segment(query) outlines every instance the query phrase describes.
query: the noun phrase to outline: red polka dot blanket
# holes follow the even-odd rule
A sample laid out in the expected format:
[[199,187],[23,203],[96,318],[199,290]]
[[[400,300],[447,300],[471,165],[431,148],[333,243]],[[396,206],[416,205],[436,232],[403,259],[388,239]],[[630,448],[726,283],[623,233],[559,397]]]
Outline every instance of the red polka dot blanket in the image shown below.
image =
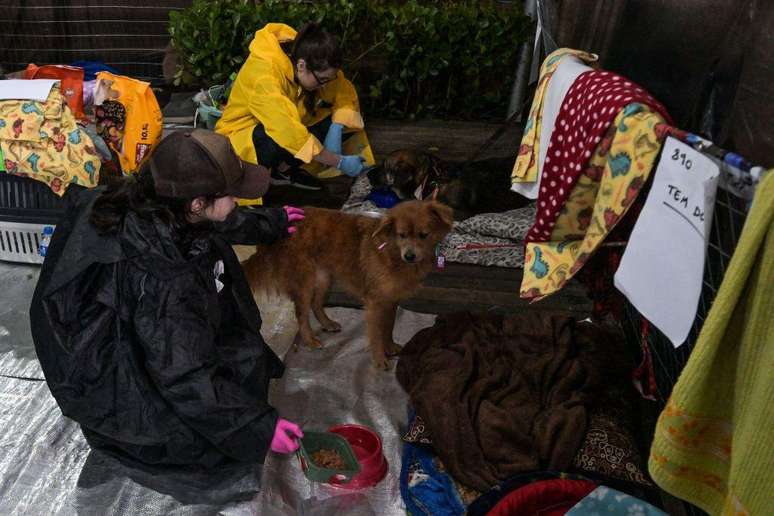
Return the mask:
[[660,114],[671,125],[672,121],[664,106],[638,85],[619,75],[608,71],[592,70],[579,76],[565,97],[553,130],[542,172],[535,221],[526,238],[526,243],[548,241],[561,209],[582,173],[587,167],[594,151],[620,111],[633,104],[644,104]]

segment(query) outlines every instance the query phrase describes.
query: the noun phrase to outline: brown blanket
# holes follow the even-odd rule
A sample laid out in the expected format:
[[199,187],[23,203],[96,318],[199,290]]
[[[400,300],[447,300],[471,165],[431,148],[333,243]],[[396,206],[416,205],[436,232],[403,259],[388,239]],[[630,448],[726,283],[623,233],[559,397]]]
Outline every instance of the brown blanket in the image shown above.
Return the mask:
[[540,469],[567,470],[584,437],[587,421],[587,408],[592,401],[594,388],[600,386],[599,367],[594,365],[594,341],[605,340],[604,335],[589,324],[577,324],[571,319],[534,312],[511,316],[457,314],[438,317],[436,324],[417,333],[403,349],[396,371],[398,380],[408,393],[417,412],[426,422],[433,437],[433,447],[455,478],[474,489],[484,491],[517,473]]

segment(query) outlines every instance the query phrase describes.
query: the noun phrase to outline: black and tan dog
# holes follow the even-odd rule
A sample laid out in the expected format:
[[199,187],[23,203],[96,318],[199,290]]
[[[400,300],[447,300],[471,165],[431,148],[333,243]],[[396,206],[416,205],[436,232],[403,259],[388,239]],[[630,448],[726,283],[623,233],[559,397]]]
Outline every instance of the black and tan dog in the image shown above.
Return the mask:
[[514,158],[491,158],[465,163],[447,162],[427,152],[416,150],[407,149],[391,152],[382,163],[372,168],[367,175],[373,189],[391,188],[401,199],[435,199],[453,208],[457,219],[464,219],[477,214],[512,210],[526,205],[529,200],[511,190],[511,174]]

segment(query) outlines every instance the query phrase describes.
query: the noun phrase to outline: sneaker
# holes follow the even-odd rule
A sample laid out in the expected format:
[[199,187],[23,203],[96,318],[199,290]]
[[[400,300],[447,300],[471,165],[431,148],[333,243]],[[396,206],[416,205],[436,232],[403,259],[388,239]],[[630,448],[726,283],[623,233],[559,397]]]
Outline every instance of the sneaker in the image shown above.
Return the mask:
[[290,175],[290,169],[284,172],[280,172],[276,170],[272,169],[270,176],[270,185],[287,185],[291,184]]
[[272,185],[289,185],[301,189],[316,191],[322,190],[323,186],[321,181],[302,168],[289,169],[283,172],[272,170],[270,180]]

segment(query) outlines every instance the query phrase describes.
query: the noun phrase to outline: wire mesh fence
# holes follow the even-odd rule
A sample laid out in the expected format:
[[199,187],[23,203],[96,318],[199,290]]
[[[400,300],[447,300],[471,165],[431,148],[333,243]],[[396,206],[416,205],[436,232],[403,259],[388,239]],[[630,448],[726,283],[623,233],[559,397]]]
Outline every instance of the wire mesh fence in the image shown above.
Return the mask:
[[[675,348],[671,341],[656,328],[651,325],[645,338],[652,357],[658,400],[662,405],[666,402],[681,372],[685,366],[714,300],[742,232],[748,209],[747,201],[725,190],[718,188],[716,198],[713,219],[704,268],[703,285],[696,316],[689,336],[682,346]],[[627,342],[632,348],[641,349],[643,335],[642,328],[643,318],[636,308],[627,302],[622,323]],[[685,513],[690,516],[696,516],[706,514],[699,509],[685,502]]]
[[163,64],[170,38],[168,31],[169,12],[182,9],[191,4],[191,0],[158,0],[154,2],[133,2],[126,0],[94,0],[79,2],[63,2],[59,0],[8,0],[3,3],[4,30],[0,36],[0,67],[5,74],[25,69],[29,63],[43,64],[66,64],[82,60],[104,62],[125,75],[155,84],[165,83]]

